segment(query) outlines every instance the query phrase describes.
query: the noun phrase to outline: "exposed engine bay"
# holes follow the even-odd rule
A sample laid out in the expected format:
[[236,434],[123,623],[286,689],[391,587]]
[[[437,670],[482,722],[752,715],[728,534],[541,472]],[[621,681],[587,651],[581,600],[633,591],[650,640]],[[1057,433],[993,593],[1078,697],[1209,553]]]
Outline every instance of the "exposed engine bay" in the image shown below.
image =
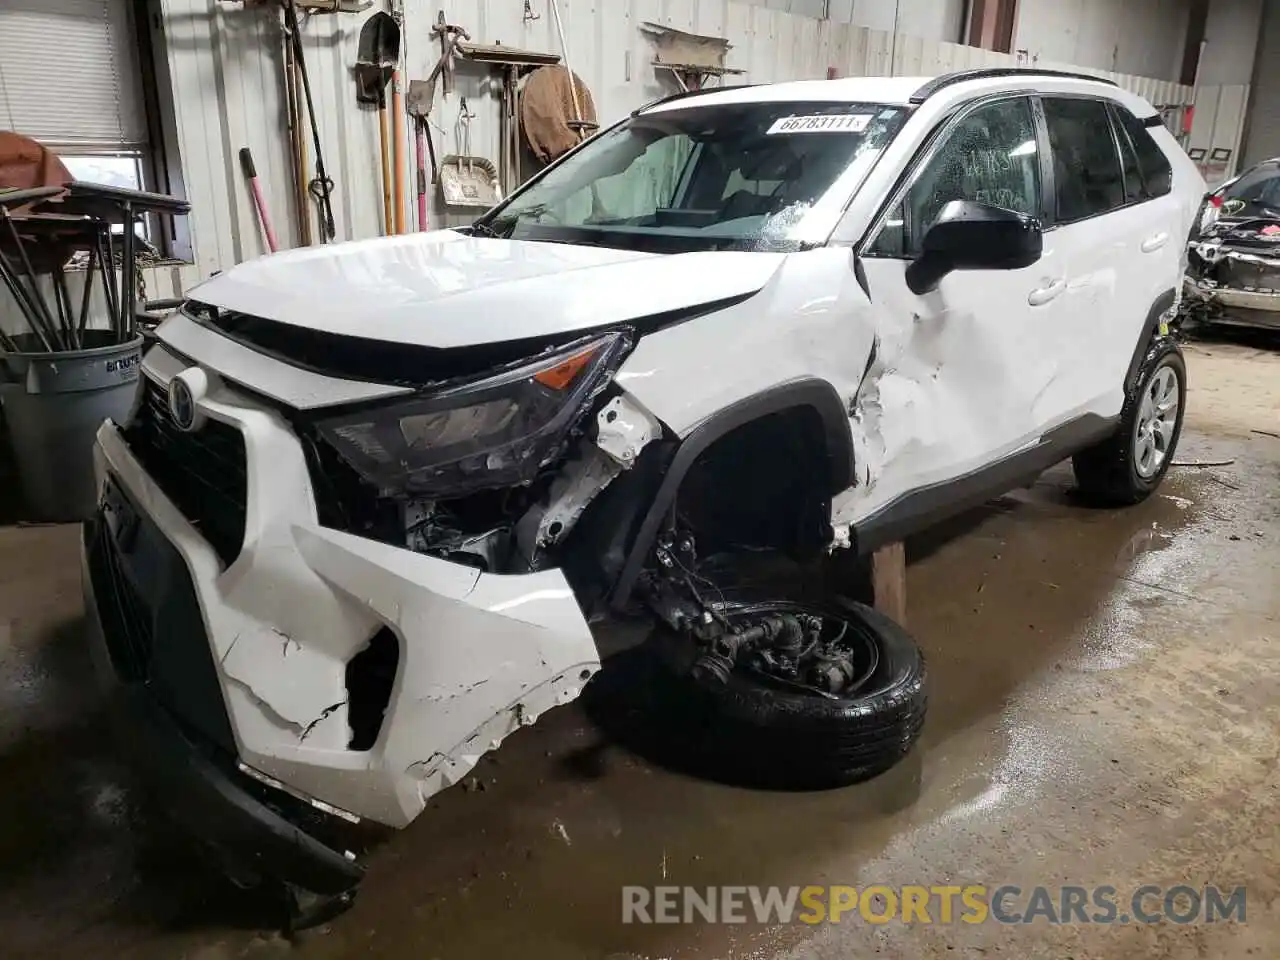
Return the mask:
[[[763,685],[829,698],[852,697],[877,670],[876,644],[846,618],[778,600],[767,604],[727,601],[724,594],[740,581],[741,558],[786,557],[796,560],[812,559],[830,547],[830,501],[816,493],[810,477],[821,465],[812,461],[818,423],[802,416],[767,416],[710,447],[692,466],[648,554],[635,596],[680,638],[681,671],[704,682],[727,684],[735,671],[747,674]],[[362,525],[347,517],[344,526],[412,551],[494,574],[519,574],[574,563],[564,553],[577,522],[601,493],[642,458],[661,461],[672,442],[649,444],[663,438],[660,424],[623,392],[585,398],[561,445],[526,482],[449,497],[427,498],[374,487],[347,471],[347,482],[363,488],[362,498],[345,491],[344,503],[364,502]],[[743,470],[743,463],[772,463],[768,471]],[[325,472],[332,482],[336,465],[329,456]],[[706,545],[707,558],[699,557],[698,544]]]
[[300,425],[322,524],[492,574],[529,574],[555,564],[555,550],[594,498],[621,473],[635,465],[644,447],[663,433],[657,421],[624,394],[608,389],[609,376],[629,345],[627,335],[615,333],[570,344],[561,351],[514,364],[489,380],[436,389],[414,404],[365,407],[327,419],[310,420]]
[[654,419],[620,394],[601,403],[593,419],[588,408],[569,432],[564,457],[550,462],[532,481],[524,485],[478,491],[461,497],[435,500],[421,498],[393,499],[385,504],[381,539],[432,556],[473,567],[487,573],[528,573],[556,563],[556,546],[564,541],[588,506],[619,474],[633,466],[648,443],[661,436],[661,428]]
[[1198,233],[1189,241],[1182,313],[1184,321],[1232,324],[1280,328],[1280,171],[1271,163],[1254,168],[1210,195],[1203,209]]

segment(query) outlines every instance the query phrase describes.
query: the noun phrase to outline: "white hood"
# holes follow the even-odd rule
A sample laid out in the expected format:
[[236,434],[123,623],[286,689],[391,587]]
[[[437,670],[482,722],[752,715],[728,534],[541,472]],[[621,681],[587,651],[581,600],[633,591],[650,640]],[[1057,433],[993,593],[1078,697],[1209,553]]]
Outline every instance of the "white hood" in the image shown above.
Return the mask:
[[755,292],[763,287],[787,255],[746,252],[702,252],[662,255],[587,246],[468,237],[452,231],[431,232],[301,249],[256,259],[227,270],[190,290],[191,299],[222,308],[314,330],[398,343],[445,348],[537,337],[622,322]]

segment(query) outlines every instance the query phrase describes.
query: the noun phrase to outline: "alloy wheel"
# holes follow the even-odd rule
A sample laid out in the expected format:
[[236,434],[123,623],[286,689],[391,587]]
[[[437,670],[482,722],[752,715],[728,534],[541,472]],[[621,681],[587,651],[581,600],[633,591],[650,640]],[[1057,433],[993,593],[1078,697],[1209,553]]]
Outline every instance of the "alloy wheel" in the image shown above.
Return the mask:
[[1135,470],[1142,479],[1149,480],[1160,471],[1170,453],[1176,430],[1180,401],[1180,386],[1178,373],[1173,367],[1165,365],[1159,368],[1149,382],[1143,394],[1135,427],[1132,446]]

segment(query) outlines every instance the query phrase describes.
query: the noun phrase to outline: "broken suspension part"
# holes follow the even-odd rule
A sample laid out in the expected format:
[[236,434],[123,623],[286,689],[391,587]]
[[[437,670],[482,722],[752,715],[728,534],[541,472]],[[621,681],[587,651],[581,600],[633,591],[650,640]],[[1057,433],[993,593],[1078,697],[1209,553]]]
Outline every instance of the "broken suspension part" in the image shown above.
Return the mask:
[[847,616],[825,615],[785,602],[750,605],[725,603],[721,586],[700,571],[693,535],[673,529],[662,536],[654,553],[657,568],[647,578],[649,602],[662,619],[695,650],[688,673],[699,682],[726,684],[736,668],[761,676],[774,683],[828,697],[848,697],[868,681],[879,661],[876,646],[865,630]]

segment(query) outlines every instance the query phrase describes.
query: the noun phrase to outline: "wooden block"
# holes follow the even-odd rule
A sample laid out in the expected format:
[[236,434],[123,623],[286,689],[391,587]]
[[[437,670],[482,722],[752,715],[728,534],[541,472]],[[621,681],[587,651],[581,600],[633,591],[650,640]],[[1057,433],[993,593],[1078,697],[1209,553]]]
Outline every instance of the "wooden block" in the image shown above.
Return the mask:
[[872,585],[875,608],[900,624],[906,626],[905,548],[902,542],[895,542],[879,549],[872,555]]

